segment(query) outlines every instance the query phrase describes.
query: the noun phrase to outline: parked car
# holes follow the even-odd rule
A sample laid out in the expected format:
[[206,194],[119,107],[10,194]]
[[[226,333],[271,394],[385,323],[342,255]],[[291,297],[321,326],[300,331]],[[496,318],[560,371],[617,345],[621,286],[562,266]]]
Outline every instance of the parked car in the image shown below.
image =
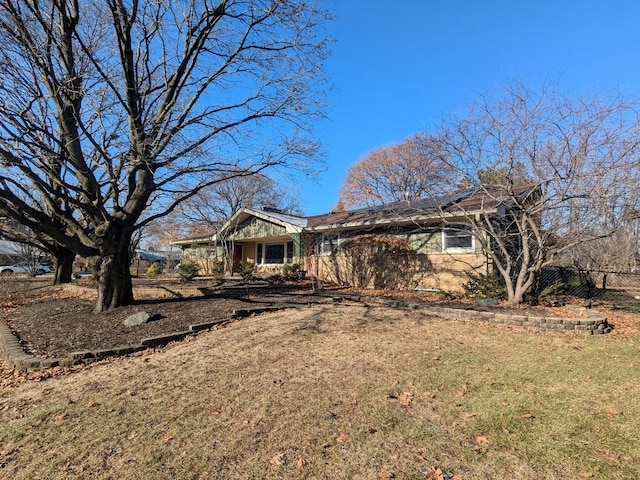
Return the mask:
[[83,270],[85,271],[81,271],[73,272],[73,278],[76,279],[88,278],[92,276],[93,276],[93,272],[88,269]]
[[37,275],[41,275],[50,272],[51,270],[48,266],[41,264],[33,265],[26,263],[21,263],[12,265],[4,266],[0,266],[0,275],[25,274],[31,275],[35,273]]
[[53,265],[50,263],[46,262],[42,262],[37,264],[36,269],[36,273],[38,274],[51,273],[53,270]]

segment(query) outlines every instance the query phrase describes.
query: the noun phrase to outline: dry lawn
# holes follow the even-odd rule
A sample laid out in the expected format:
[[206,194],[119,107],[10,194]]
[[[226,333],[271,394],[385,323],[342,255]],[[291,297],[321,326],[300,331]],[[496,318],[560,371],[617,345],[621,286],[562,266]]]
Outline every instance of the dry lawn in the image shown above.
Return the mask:
[[99,364],[70,374],[0,389],[0,477],[16,479],[280,479],[412,479],[631,479],[640,478],[640,337],[622,335],[591,337],[538,334],[437,319],[417,311],[401,311],[342,304],[309,307],[243,319],[161,350]]

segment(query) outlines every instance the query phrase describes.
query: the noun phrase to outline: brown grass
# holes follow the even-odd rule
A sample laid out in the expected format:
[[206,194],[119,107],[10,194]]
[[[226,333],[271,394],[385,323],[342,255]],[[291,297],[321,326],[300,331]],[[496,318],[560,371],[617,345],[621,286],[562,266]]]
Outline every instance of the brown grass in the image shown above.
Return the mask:
[[566,479],[585,478],[620,479],[640,478],[640,421],[639,338],[623,336],[585,337],[543,335],[441,320],[421,313],[350,305],[326,305],[247,318],[157,352],[111,361],[71,374],[0,390],[0,474],[6,478],[180,479],[251,478],[315,479],[428,478],[438,468],[453,479]]

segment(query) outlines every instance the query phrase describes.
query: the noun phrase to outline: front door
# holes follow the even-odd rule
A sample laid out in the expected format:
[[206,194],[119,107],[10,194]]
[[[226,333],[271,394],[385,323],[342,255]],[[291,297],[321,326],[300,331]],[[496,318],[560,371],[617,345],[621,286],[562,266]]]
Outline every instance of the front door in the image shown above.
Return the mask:
[[243,244],[239,244],[235,243],[233,247],[233,262],[232,271],[235,272],[238,270],[239,264],[241,262],[243,254]]

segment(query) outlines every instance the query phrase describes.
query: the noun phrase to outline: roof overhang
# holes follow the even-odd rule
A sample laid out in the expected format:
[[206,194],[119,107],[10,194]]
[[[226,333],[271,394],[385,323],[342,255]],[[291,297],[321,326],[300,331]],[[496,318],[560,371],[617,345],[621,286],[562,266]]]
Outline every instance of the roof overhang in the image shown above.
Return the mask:
[[313,227],[305,228],[304,231],[309,232],[316,232],[355,229],[365,227],[378,227],[398,225],[409,225],[413,224],[420,225],[436,221],[449,220],[456,218],[464,219],[466,217],[474,217],[479,214],[493,214],[497,213],[497,208],[492,209],[474,210],[466,211],[440,212],[436,214],[426,214],[417,212],[413,215],[405,215],[389,218],[330,224],[326,224]]
[[199,237],[195,237],[186,239],[178,240],[170,242],[170,245],[180,246],[189,245],[197,243],[204,243],[217,242],[218,238],[217,234],[207,236]]
[[300,233],[306,228],[307,220],[301,217],[296,217],[247,208],[243,208],[238,211],[224,224],[220,230],[221,237],[223,237],[229,232],[236,228],[239,224],[252,217],[256,217],[268,222],[284,227],[287,234]]

